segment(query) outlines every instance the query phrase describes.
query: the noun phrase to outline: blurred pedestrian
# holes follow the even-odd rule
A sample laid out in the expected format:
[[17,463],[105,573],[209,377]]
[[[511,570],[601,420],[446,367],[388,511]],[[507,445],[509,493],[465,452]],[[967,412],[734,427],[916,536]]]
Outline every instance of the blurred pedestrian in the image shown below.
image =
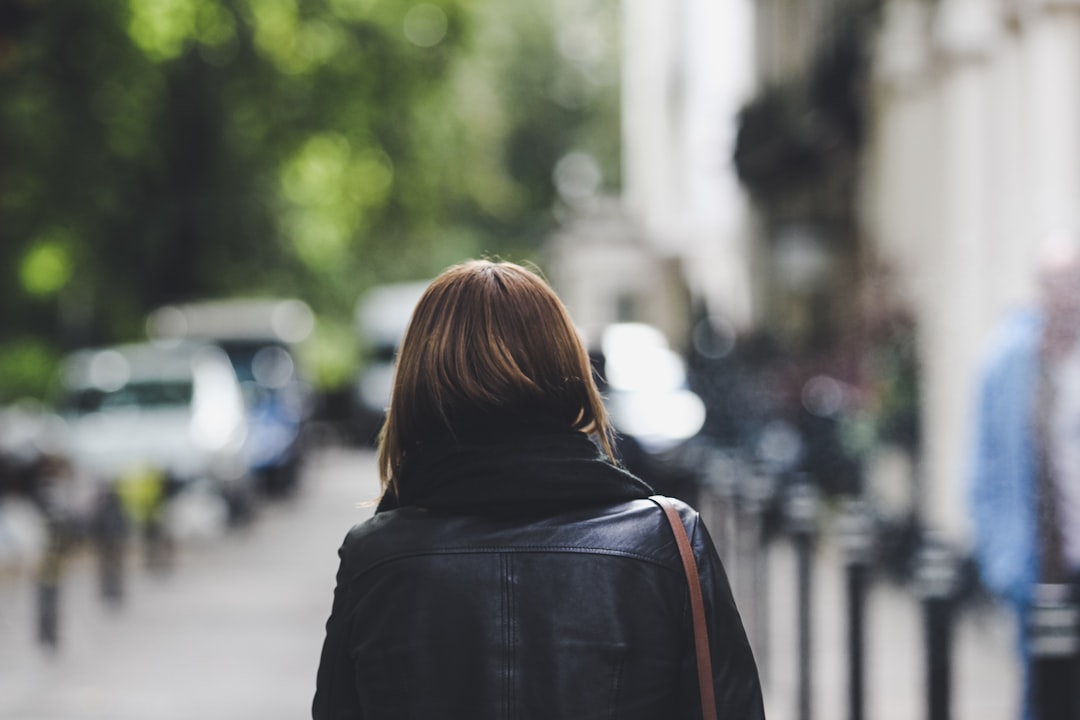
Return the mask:
[[985,585],[1013,608],[1019,620],[1020,646],[1025,673],[1023,717],[1034,717],[1029,626],[1037,588],[1055,585],[1070,589],[1080,569],[1080,293],[1080,235],[1061,231],[1045,239],[1038,262],[1039,307],[1017,311],[1006,317],[990,346],[979,389],[970,491],[975,534],[975,556]]
[[[701,712],[687,584],[671,530],[646,484],[613,463],[609,422],[594,383],[588,357],[561,301],[537,275],[515,264],[472,261],[449,269],[434,281],[419,302],[401,346],[389,412],[380,440],[379,467],[385,492],[373,518],[352,528],[339,552],[341,562],[318,673],[313,708],[314,720],[404,717],[427,718],[698,718]],[[696,511],[674,500],[691,538],[703,589],[718,715],[727,720],[754,720],[765,717],[755,663],[717,553]]]

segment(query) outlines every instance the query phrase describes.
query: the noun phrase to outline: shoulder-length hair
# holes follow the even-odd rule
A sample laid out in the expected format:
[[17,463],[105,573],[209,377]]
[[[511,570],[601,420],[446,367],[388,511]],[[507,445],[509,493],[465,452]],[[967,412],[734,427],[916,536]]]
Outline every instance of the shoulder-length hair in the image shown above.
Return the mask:
[[414,310],[398,354],[390,405],[379,440],[379,471],[383,489],[393,489],[409,450],[427,442],[457,437],[461,434],[532,428],[595,433],[610,459],[612,429],[595,383],[588,354],[564,305],[545,281],[532,272],[514,263],[474,260],[448,268],[431,283]]

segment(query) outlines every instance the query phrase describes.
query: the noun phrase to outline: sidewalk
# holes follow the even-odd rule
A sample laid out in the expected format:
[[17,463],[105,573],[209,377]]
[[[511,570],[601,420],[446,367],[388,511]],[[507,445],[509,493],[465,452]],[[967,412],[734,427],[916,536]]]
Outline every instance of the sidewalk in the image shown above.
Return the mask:
[[[865,654],[865,717],[871,720],[923,720],[926,716],[924,629],[921,604],[911,588],[899,587],[878,573],[873,577],[866,603]],[[954,629],[952,704],[952,720],[1017,720],[1020,671],[1015,659],[1011,617],[1004,609],[996,608],[962,612]],[[844,568],[839,547],[826,536],[818,546],[812,581],[811,679],[811,707],[814,720],[844,720],[849,717],[846,601]],[[798,720],[796,558],[792,543],[783,537],[772,544],[768,554],[768,603],[770,624],[766,652],[758,655],[766,696],[766,708],[769,720]]]

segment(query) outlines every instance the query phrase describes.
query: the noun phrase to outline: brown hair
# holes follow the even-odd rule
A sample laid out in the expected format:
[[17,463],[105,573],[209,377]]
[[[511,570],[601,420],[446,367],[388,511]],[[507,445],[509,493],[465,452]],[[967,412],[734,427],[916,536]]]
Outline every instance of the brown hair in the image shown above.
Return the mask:
[[536,274],[514,263],[473,260],[447,269],[432,282],[417,304],[399,350],[390,405],[379,440],[379,472],[384,491],[393,487],[409,449],[428,441],[455,437],[464,432],[520,428],[547,428],[595,433],[611,458],[611,426],[594,381],[589,357],[564,305],[550,287]]

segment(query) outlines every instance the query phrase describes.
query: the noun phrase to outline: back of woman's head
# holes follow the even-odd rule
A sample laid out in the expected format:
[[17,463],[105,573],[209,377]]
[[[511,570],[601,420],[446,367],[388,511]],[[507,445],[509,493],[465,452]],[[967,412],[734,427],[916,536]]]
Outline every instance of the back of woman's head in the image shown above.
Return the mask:
[[383,487],[392,487],[409,450],[428,442],[506,431],[559,432],[573,430],[596,432],[610,457],[609,422],[593,380],[589,357],[564,306],[548,285],[535,274],[518,265],[504,262],[471,261],[449,268],[433,281],[417,304],[399,351],[390,406],[380,439],[379,466]]

